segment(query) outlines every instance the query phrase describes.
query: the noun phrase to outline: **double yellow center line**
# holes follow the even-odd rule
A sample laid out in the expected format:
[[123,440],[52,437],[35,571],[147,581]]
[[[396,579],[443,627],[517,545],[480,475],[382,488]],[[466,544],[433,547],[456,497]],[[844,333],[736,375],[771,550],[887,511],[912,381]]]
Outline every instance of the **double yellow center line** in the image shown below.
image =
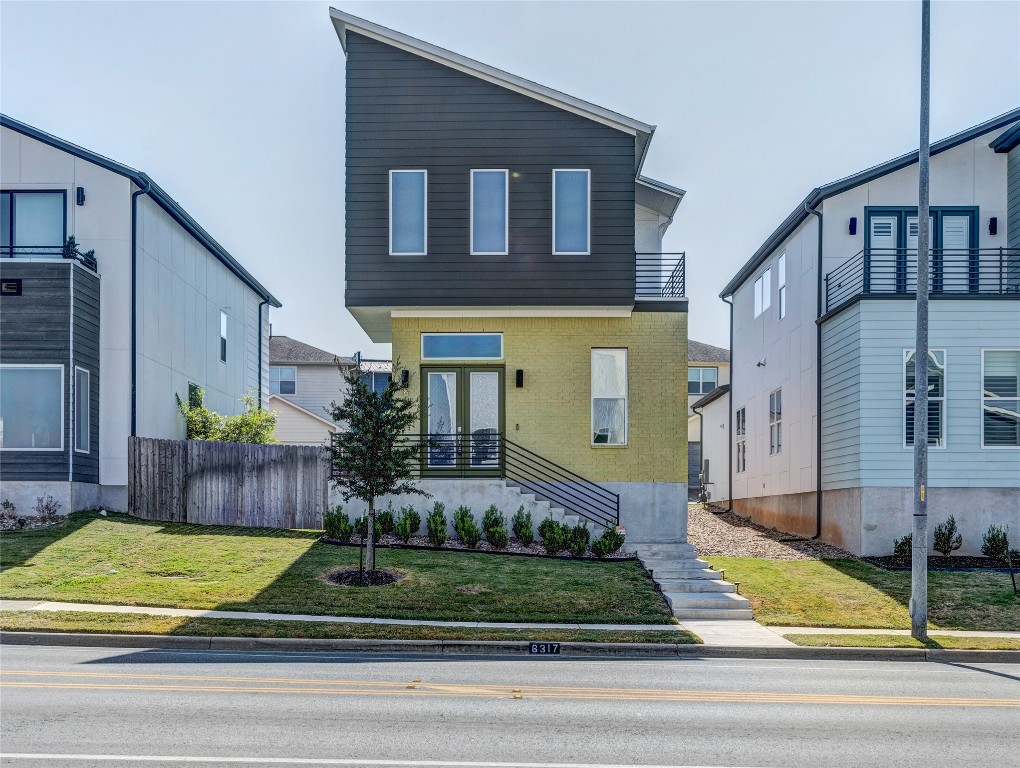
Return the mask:
[[[256,677],[86,672],[60,672],[36,670],[18,670],[0,672],[0,687],[101,691],[139,691],[313,695],[366,696],[463,697],[517,699],[603,700],[626,701],[779,704],[814,704],[952,707],[1020,708],[1020,699],[982,699],[953,697],[941,698],[909,696],[875,696],[795,693],[554,686],[512,686],[489,684],[440,683],[415,680],[407,682]],[[105,682],[111,680],[132,682]]]

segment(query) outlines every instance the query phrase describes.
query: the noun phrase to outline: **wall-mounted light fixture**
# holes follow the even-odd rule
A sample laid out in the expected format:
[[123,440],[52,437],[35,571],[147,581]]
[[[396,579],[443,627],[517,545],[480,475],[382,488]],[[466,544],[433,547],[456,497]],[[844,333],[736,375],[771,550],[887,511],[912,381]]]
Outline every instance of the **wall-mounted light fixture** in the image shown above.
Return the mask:
[[76,204],[79,206],[84,206],[85,202],[85,188],[79,185],[76,189]]
[[764,357],[755,365],[758,367],[765,367],[766,365],[766,358]]
[[401,369],[401,385],[404,387],[408,386],[409,382],[409,369]]
[[988,230],[989,234],[993,236],[997,234],[997,217],[991,217],[989,220]]
[[524,384],[524,373],[523,369],[516,369],[515,376],[515,384],[516,388],[523,388]]
[[851,217],[849,221],[849,225],[848,230],[850,235],[857,235],[857,225],[858,221],[857,217]]

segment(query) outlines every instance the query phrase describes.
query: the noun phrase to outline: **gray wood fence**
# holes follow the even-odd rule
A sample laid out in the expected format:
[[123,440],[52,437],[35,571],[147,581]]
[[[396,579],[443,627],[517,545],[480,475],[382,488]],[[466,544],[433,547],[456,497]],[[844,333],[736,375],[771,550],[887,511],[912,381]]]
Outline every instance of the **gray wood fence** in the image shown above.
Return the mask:
[[131,437],[129,441],[128,501],[130,514],[143,519],[215,525],[231,525],[276,528],[321,528],[328,497],[329,467],[322,448],[315,446],[259,445],[190,440],[186,441]]

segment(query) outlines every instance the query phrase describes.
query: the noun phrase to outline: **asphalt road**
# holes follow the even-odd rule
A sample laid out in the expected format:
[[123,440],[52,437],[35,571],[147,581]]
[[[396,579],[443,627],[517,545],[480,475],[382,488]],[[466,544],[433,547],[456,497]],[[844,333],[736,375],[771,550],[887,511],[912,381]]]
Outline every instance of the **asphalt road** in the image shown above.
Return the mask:
[[1016,765],[1020,747],[1020,667],[1013,665],[957,665],[923,662],[843,662],[752,660],[588,660],[389,657],[328,653],[218,652],[4,646],[0,653],[0,766],[154,766],[321,765],[393,767],[502,766],[923,766]]

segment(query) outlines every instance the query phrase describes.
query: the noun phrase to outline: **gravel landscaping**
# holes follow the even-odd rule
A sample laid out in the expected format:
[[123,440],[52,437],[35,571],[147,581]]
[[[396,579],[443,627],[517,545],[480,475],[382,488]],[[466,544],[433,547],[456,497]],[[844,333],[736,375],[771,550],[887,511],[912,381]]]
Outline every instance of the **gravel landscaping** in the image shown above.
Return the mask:
[[724,512],[715,515],[708,506],[688,505],[688,541],[695,546],[699,557],[715,556],[777,560],[803,560],[856,558],[851,554],[830,544],[799,537],[776,529],[764,527],[734,513]]

